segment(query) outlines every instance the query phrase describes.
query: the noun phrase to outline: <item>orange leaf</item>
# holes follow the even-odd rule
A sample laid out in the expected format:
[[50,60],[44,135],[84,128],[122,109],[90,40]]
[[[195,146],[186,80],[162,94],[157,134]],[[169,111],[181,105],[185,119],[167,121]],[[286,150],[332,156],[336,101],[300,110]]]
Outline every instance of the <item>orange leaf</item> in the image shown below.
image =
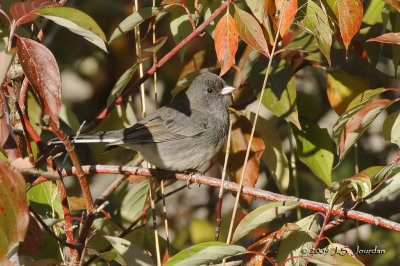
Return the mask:
[[377,42],[395,44],[399,44],[400,42],[400,32],[389,32],[391,33],[387,33],[374,38],[368,39],[367,42],[373,42],[371,41]]
[[392,6],[399,12],[400,12],[400,2],[399,4],[398,0],[384,0],[384,1]]
[[363,6],[360,0],[336,0],[332,8],[338,20],[341,36],[346,49],[347,50],[352,39],[359,29],[360,28],[363,16]]
[[23,71],[31,84],[40,101],[44,114],[47,115],[57,124],[59,123],[59,117],[58,117],[61,106],[61,101],[60,97],[61,89],[61,80],[58,65],[51,51],[43,45],[33,40],[21,37],[19,37],[17,41],[18,55]]
[[[33,12],[37,9],[45,7],[58,6],[59,6],[59,4],[55,2],[53,2],[49,0],[29,0],[26,2],[21,2],[13,3],[10,8],[10,12],[13,19],[17,20],[24,16],[25,15]],[[28,23],[34,20],[36,16],[36,15],[31,14],[33,15],[27,16],[18,23],[19,25],[23,24]]]
[[234,20],[230,14],[226,12],[226,15],[221,18],[217,24],[215,29],[215,33],[214,42],[217,56],[218,60],[221,65],[221,69],[220,76],[224,75],[231,67],[233,64],[234,59],[238,46],[238,33],[235,24]]
[[[277,24],[275,25],[279,25],[279,21],[281,16],[283,16],[283,19],[280,32],[281,37],[283,37],[290,26],[293,20],[294,19],[298,9],[298,1],[296,0],[285,0],[286,2],[286,6],[283,0],[275,0],[275,6],[277,10],[279,15],[275,18],[277,20],[275,20]],[[284,5],[285,7],[284,13],[283,11],[282,13]]]

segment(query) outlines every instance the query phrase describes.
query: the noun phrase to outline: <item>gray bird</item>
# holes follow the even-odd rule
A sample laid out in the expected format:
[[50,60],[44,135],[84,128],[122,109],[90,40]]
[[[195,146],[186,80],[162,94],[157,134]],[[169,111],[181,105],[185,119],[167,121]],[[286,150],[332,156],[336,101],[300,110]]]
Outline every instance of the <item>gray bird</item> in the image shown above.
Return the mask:
[[214,156],[222,146],[228,133],[229,127],[229,119],[228,108],[230,101],[230,94],[236,89],[226,85],[222,78],[212,73],[204,73],[195,78],[187,91],[170,104],[160,108],[128,129],[91,133],[78,136],[74,143],[106,142],[111,147],[120,146],[140,152],[145,159],[158,168],[170,170],[181,171],[192,169],[197,169]]

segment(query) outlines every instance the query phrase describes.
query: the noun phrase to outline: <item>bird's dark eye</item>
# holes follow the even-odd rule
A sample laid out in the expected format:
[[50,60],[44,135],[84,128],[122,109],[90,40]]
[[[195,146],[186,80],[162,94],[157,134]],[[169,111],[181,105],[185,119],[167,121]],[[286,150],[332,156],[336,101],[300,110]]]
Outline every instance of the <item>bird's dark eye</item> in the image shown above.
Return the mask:
[[211,88],[207,88],[207,92],[210,93],[214,92],[213,91],[213,89]]

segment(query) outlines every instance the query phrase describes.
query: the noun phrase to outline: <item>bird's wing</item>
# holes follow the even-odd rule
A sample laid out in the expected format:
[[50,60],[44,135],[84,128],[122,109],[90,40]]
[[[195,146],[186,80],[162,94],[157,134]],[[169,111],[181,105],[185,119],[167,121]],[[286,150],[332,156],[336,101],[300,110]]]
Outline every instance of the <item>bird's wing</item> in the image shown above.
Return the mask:
[[[194,137],[203,133],[207,130],[207,121],[206,116],[200,113],[190,117],[185,114],[167,106],[159,109],[155,112],[151,114],[141,121],[136,124],[132,127],[124,130],[124,136],[122,142],[121,140],[110,144],[112,145],[116,144],[131,143],[162,142]],[[194,116],[197,119],[192,120]]]

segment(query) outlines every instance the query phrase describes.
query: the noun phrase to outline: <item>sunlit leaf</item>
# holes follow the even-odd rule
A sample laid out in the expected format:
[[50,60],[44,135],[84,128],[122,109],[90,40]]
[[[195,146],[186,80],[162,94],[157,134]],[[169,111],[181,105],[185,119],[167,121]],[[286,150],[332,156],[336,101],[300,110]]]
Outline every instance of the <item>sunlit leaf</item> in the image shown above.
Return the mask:
[[105,43],[107,42],[106,36],[95,20],[85,13],[79,10],[73,8],[65,7],[50,7],[37,10],[37,13],[46,18],[61,26],[65,27],[71,31],[81,36],[107,53],[107,48]]
[[270,56],[269,54],[268,45],[266,41],[261,27],[257,21],[253,16],[246,12],[236,7],[235,12],[234,18],[238,33],[241,38],[251,47],[268,57]]
[[26,76],[33,87],[40,100],[41,105],[45,115],[48,115],[58,126],[59,122],[59,113],[61,106],[61,101],[60,97],[61,91],[61,79],[57,63],[51,51],[43,45],[33,40],[21,37],[19,37],[17,41],[18,55],[20,62]]
[[384,123],[383,126],[383,135],[385,139],[386,140],[396,144],[400,147],[400,110],[396,112],[392,113],[386,118]]
[[[282,23],[280,31],[280,35],[283,37],[286,33],[295,17],[298,10],[298,1],[296,0],[275,0],[275,5],[277,14],[279,14],[278,16],[274,15],[274,20],[277,26],[279,25],[279,21],[281,17],[282,16],[283,16],[282,21]],[[285,10],[283,11],[284,6]],[[267,1],[271,1],[273,0],[269,0]]]
[[29,221],[29,216],[28,207],[26,201],[26,183],[24,178],[20,172],[13,167],[1,160],[0,161],[0,241],[0,261],[4,260],[10,244],[14,242],[24,241],[25,236]]
[[312,1],[308,1],[306,11],[304,18],[299,25],[306,31],[310,33],[315,36],[319,48],[326,58],[329,64],[331,64],[330,54],[332,42],[332,31],[331,31],[327,15],[316,3]]
[[293,127],[295,137],[297,145],[297,152],[299,159],[311,169],[314,174],[328,185],[331,183],[331,174],[334,158],[332,141],[326,129],[322,129],[317,125],[313,125],[305,125],[301,131]]
[[338,115],[342,115],[346,110],[348,105],[357,95],[366,90],[370,89],[371,83],[371,79],[364,77],[353,75],[347,72],[343,71],[336,71],[332,72],[327,72],[326,76],[327,86],[327,93],[329,101],[332,107]]
[[[33,14],[36,10],[44,7],[59,6],[58,2],[54,2],[49,0],[28,0],[25,2],[17,2],[12,4],[10,8],[10,12],[13,19],[17,20],[25,16],[18,24],[20,25],[31,22],[37,17],[37,14]],[[33,15],[27,15],[31,13]]]
[[169,259],[165,265],[165,266],[178,265],[200,265],[207,264],[232,256],[247,252],[245,251],[247,250],[243,247],[235,245],[229,245],[225,243],[221,242],[205,242],[190,247],[180,252]]
[[215,30],[214,43],[218,60],[221,65],[221,69],[220,76],[224,75],[233,65],[234,59],[238,46],[238,33],[235,24],[234,20],[230,14],[226,13],[219,21],[216,26]]
[[135,26],[136,26],[140,24],[144,21],[150,18],[158,13],[162,10],[166,8],[167,7],[144,7],[133,13],[123,20],[117,27],[112,34],[109,40],[110,44],[117,39],[122,35],[129,31],[133,30]]
[[346,49],[347,50],[350,44],[353,37],[358,31],[360,28],[363,16],[363,3],[359,0],[329,0],[328,2],[330,6],[335,14],[339,24],[339,28],[342,39]]
[[234,233],[232,237],[232,243],[237,243],[239,240],[258,227],[280,216],[286,212],[293,209],[297,207],[302,204],[300,202],[290,201],[285,201],[283,202],[276,202],[268,203],[254,210],[244,217],[236,228]]
[[50,181],[46,181],[31,188],[27,193],[27,198],[30,206],[37,212],[42,215],[46,215],[50,218],[63,218],[64,214],[61,203],[61,200],[59,195],[58,190],[56,185]]

